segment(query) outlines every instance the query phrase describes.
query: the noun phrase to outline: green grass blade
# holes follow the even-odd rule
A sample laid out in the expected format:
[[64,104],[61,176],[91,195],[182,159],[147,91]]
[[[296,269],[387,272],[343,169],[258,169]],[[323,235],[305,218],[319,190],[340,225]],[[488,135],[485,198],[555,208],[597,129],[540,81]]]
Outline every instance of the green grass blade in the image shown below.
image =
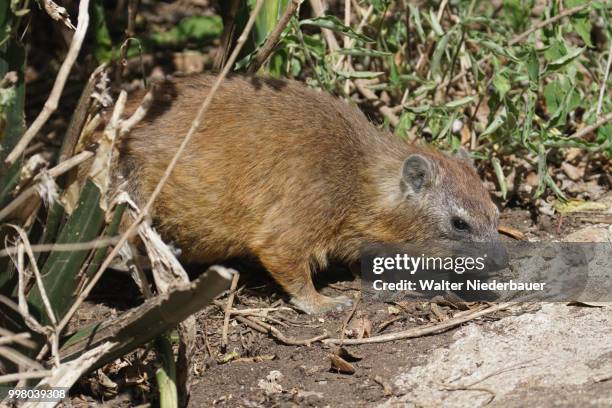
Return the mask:
[[[74,300],[76,286],[78,282],[77,276],[89,252],[85,250],[80,251],[52,252],[41,270],[43,282],[57,317],[62,317]],[[60,232],[55,243],[69,243],[90,241],[96,238],[104,222],[104,212],[99,206],[100,192],[97,186],[88,179],[79,199],[79,204]],[[45,325],[49,322],[46,315],[38,287],[34,286],[29,295],[29,301],[37,318]]]

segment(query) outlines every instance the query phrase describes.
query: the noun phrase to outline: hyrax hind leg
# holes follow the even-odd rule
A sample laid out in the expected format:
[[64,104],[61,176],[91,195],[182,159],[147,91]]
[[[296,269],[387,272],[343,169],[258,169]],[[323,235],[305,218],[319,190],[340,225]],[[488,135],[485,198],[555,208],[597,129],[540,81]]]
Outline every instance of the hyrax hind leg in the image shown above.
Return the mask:
[[314,286],[311,273],[311,268],[308,259],[304,259],[298,260],[283,256],[277,252],[266,250],[265,252],[257,254],[263,265],[275,279],[291,297],[291,303],[307,314],[316,314],[331,310],[339,310],[352,305],[351,300],[343,295],[335,298],[322,295],[318,293]]

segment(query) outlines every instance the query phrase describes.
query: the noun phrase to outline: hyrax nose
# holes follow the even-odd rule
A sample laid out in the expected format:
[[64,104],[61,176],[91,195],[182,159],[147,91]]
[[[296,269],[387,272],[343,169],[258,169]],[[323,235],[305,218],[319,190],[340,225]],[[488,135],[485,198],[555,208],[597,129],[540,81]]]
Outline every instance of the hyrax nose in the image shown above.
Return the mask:
[[495,268],[495,270],[503,269],[509,266],[509,262],[510,260],[508,252],[506,248],[502,242],[498,240],[490,243],[486,247],[487,257],[491,267]]

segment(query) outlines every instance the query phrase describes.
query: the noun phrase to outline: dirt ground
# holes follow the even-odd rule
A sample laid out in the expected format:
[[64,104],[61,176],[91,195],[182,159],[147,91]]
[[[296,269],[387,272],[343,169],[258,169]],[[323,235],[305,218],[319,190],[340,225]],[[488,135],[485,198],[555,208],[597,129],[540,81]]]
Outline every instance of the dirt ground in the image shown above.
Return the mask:
[[[340,373],[332,368],[330,355],[337,353],[337,346],[315,343],[309,346],[284,345],[268,334],[258,332],[235,320],[229,324],[229,344],[225,350],[220,346],[226,296],[198,314],[198,341],[194,364],[194,381],[189,406],[268,407],[309,406],[317,407],[388,406],[446,406],[450,407],[493,406],[523,407],[612,406],[612,307],[596,308],[537,303],[492,314],[438,334],[384,343],[346,346],[354,374]],[[309,316],[290,309],[282,292],[260,271],[239,263],[234,265],[243,275],[234,303],[234,309],[272,308],[265,320],[293,340],[308,339],[326,332],[332,337],[340,337],[343,326],[345,338],[364,337],[403,330],[445,320],[465,310],[479,307],[476,303],[421,302],[377,303],[361,300],[352,311],[331,312],[320,316]],[[72,406],[157,406],[154,374],[156,363],[152,351],[147,348],[94,372],[73,390]],[[569,216],[559,224],[558,220],[534,220],[528,211],[516,210],[503,212],[502,224],[520,231],[530,240],[570,237],[594,230],[612,237],[608,224],[596,224]],[[90,300],[90,308],[84,309],[73,324],[110,317],[139,302],[137,290],[126,276],[110,274]],[[357,299],[360,283],[349,272],[319,277],[322,293],[335,296],[343,294]]]

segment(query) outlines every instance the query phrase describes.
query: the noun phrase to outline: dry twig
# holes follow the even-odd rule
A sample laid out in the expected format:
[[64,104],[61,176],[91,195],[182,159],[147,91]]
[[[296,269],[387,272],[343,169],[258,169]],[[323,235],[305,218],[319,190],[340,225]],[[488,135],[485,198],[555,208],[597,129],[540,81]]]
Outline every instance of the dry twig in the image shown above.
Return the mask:
[[[372,13],[374,9],[373,5],[370,5],[366,12],[364,14],[356,30],[357,33],[361,33],[364,27]],[[345,41],[344,47],[345,49],[352,48],[356,40],[352,38],[345,37],[346,43]],[[334,69],[339,69],[341,66],[344,59],[345,55],[340,55],[334,66]]]
[[469,321],[510,307],[513,303],[508,302],[499,304],[494,306],[458,317],[453,318],[442,322],[422,327],[413,328],[406,330],[367,338],[357,339],[340,339],[336,338],[321,340],[326,344],[342,344],[347,345],[364,344],[379,343],[403,339],[419,337],[444,331]]
[[49,299],[39,270],[33,253],[30,247],[28,236],[23,229],[17,226],[11,225],[17,231],[20,236],[22,243],[18,245],[18,248],[22,248],[27,254],[30,261],[31,268],[34,272],[36,283],[48,317],[52,327],[42,327],[29,313],[22,285],[24,281],[25,270],[23,268],[23,261],[18,250],[19,261],[17,269],[18,269],[20,285],[19,298],[19,302],[21,314],[26,322],[29,322],[28,326],[32,329],[46,335],[51,348],[55,366],[60,366],[59,353],[59,331],[57,328],[57,320]]
[[295,310],[291,308],[287,307],[269,307],[265,308],[255,308],[237,309],[233,308],[229,311],[231,315],[267,315],[271,312],[282,311],[290,311],[295,312]]
[[52,0],[42,0],[43,7],[47,13],[53,20],[62,22],[64,25],[72,30],[76,29],[72,23],[66,9],[58,5]]
[[529,35],[538,30],[563,18],[570,16],[579,12],[585,9],[591,5],[588,3],[587,3],[571,8],[567,9],[556,15],[533,26],[524,32],[516,36],[509,41],[508,44],[510,46],[514,45],[526,39]]
[[30,340],[32,336],[30,332],[24,332],[16,334],[11,332],[8,330],[0,328],[0,333],[3,337],[0,337],[0,345],[12,343],[16,343],[20,345],[31,349],[36,347],[36,343]]
[[[35,178],[36,183],[25,190],[10,203],[0,210],[0,222],[16,210],[38,191],[37,187],[43,179],[41,172]],[[61,163],[47,171],[47,175],[53,178],[55,178],[65,173],[93,156],[93,153],[89,151],[84,151]]]
[[[110,342],[105,342],[92,349],[89,350],[74,360],[64,363],[60,366],[54,369],[50,375],[45,377],[37,386],[42,388],[63,387],[70,388],[84,373],[88,371],[107,353],[117,344]],[[50,404],[39,402],[27,402],[21,407],[26,408],[40,408],[58,405],[59,401]]]
[[257,319],[252,317],[236,316],[236,320],[241,322],[253,329],[262,333],[270,334],[282,343],[289,345],[302,345],[309,346],[313,343],[324,339],[328,337],[327,333],[308,339],[301,340],[286,336],[274,327]]
[[348,324],[353,316],[361,300],[361,296],[358,296],[354,301],[353,307],[351,309],[345,318],[341,327],[340,341],[341,340],[343,340],[345,335],[346,328]]
[[[42,244],[30,245],[31,250],[35,253],[40,252],[68,252],[86,250],[95,249],[109,246],[114,244],[118,241],[118,237],[101,237],[94,240],[85,242],[75,243],[64,243]],[[18,250],[18,246],[11,246],[0,251],[0,258],[17,254]]]
[[7,360],[11,361],[21,368],[28,369],[40,370],[44,370],[46,368],[36,361],[35,361],[24,355],[15,349],[8,347],[0,346],[0,356]]
[[225,308],[224,313],[224,319],[222,331],[222,338],[221,345],[223,350],[226,350],[228,343],[228,335],[230,316],[230,312],[232,308],[233,303],[238,282],[239,278],[239,274],[235,273],[232,278],[232,281],[230,287],[230,291]]
[[41,371],[37,371],[16,373],[8,374],[0,376],[0,384],[6,383],[10,383],[23,380],[44,378],[52,375],[52,370],[43,370]]
[[591,125],[586,126],[574,133],[568,138],[574,138],[578,139],[583,137],[596,130],[601,126],[611,121],[612,121],[612,112],[611,112],[601,118]]
[[131,309],[115,319],[103,321],[87,336],[70,339],[65,343],[60,351],[63,360],[75,358],[84,352],[105,342],[112,342],[117,344],[102,359],[100,364],[110,361],[151,340],[177,325],[187,317],[200,310],[229,286],[232,273],[225,268],[218,266],[212,266],[202,276],[191,282],[182,284],[170,291],[146,300],[142,305]]
[[122,121],[119,127],[119,137],[124,136],[130,132],[134,126],[144,119],[154,100],[154,96],[155,88],[151,88],[144,97],[140,105],[136,110],[129,118]]
[[612,42],[611,40],[608,52],[608,57],[603,80],[600,90],[596,112],[596,116],[598,117],[600,116],[603,104],[603,99],[607,88],[607,83],[612,63]]
[[250,65],[247,72],[252,74],[257,72],[259,69],[266,61],[274,49],[279,40],[282,33],[292,17],[296,12],[302,0],[291,0],[287,5],[283,14],[278,22],[267,38]]
[[[332,31],[328,29],[321,29],[329,48],[332,52],[336,51],[340,48],[338,43]],[[312,10],[316,17],[321,17],[325,16],[325,12],[321,0],[309,0]]]
[[525,234],[522,232],[514,228],[504,225],[500,225],[498,228],[498,232],[501,234],[508,236],[517,240],[525,240],[526,238]]
[[31,141],[35,137],[52,114],[56,110],[65,84],[69,74],[79,53],[86,34],[89,23],[89,0],[80,0],[77,27],[75,32],[67,54],[62,64],[57,76],[51,92],[42,110],[7,157],[5,161],[8,165],[12,165],[21,155]]
[[357,90],[368,100],[374,102],[380,112],[384,117],[388,119],[390,124],[395,127],[399,124],[399,117],[393,113],[393,109],[388,106],[382,101],[378,97],[374,92],[367,87],[367,83],[363,80],[356,80],[355,83]]

